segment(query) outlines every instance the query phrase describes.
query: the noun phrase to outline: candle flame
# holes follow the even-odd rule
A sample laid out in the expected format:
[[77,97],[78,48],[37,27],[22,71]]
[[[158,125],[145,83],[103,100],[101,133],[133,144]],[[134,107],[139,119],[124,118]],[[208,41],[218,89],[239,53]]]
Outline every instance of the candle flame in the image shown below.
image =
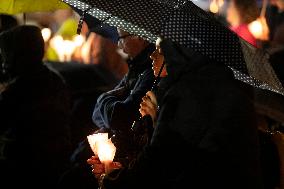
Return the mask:
[[44,41],[46,42],[50,39],[51,35],[52,34],[51,29],[47,28],[43,28],[41,31]]
[[259,21],[255,20],[257,21],[253,21],[249,26],[249,29],[252,34],[257,38],[262,35],[263,30],[262,25]]
[[112,162],[114,158],[116,150],[116,148],[110,139],[105,141],[101,140],[96,143],[96,146],[99,158],[102,163],[105,163]]
[[112,142],[111,139],[108,139],[108,133],[98,133],[96,134],[95,134],[87,136],[88,140],[89,143],[94,153],[98,156],[100,160],[105,166],[105,173],[109,173],[111,170],[110,164],[111,164],[114,158],[116,152],[116,148]]
[[76,47],[80,47],[85,41],[85,37],[81,35],[77,35],[73,38],[74,44],[75,42]]
[[269,38],[269,29],[267,25],[266,19],[263,17],[259,17],[258,19],[252,22],[248,25],[249,30],[256,39],[264,40],[268,40]]
[[94,154],[98,155],[98,152],[96,147],[96,143],[99,141],[107,141],[108,139],[108,133],[97,133],[95,134],[94,134],[87,136],[88,141],[92,150],[94,153]]

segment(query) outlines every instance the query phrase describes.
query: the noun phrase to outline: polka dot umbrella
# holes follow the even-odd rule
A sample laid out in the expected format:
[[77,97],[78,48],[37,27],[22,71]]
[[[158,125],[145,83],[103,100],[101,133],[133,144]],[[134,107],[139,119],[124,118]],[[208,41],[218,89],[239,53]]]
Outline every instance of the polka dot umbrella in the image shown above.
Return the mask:
[[262,50],[254,47],[230,30],[208,13],[197,6],[189,0],[111,0],[62,0],[72,6],[84,11],[86,13],[99,19],[110,25],[118,27],[128,32],[142,37],[151,42],[155,42],[158,37],[169,39],[177,43],[218,61],[230,67],[234,73],[235,78],[259,88],[269,90],[284,95],[284,90],[268,60],[268,54]]

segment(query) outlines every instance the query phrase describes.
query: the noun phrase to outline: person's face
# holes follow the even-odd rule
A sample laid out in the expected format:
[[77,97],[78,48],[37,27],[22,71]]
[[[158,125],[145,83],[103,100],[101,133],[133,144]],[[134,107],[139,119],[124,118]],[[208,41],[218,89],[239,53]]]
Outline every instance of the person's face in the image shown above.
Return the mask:
[[140,38],[136,36],[130,34],[122,30],[118,29],[119,40],[118,41],[118,47],[122,49],[124,53],[128,54],[131,58],[133,58],[139,54],[147,45],[147,42]]
[[[161,49],[159,45],[156,45],[156,47],[155,51],[151,54],[150,58],[153,60],[152,63],[153,67],[152,68],[154,72],[155,77],[157,77],[164,61],[164,57]],[[165,77],[167,75],[166,68],[165,66],[164,66],[162,71],[160,75],[160,77]]]

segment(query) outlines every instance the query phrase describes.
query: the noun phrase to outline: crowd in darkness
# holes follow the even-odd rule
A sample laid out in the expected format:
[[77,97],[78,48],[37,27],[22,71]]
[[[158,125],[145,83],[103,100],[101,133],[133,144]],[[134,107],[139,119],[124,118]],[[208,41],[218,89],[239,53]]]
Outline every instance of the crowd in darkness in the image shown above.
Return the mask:
[[[193,51],[166,40],[159,39],[155,45],[142,38],[121,29],[108,26],[98,29],[98,24],[90,25],[90,20],[84,22],[83,32],[88,42],[88,59],[77,54],[72,56],[71,60],[63,63],[58,60],[49,60],[46,53],[48,44],[43,39],[40,27],[28,24],[22,26],[14,16],[2,14],[0,18],[0,174],[1,186],[17,187],[19,182],[24,186],[33,187],[62,188],[73,187],[94,188],[101,184],[108,188],[180,188],[185,185],[192,188],[223,188],[284,189],[284,134],[284,100],[281,95],[255,90],[241,82],[235,80],[230,69]],[[230,0],[225,20],[230,29],[252,45],[268,52],[270,56],[269,60],[280,82],[284,87],[284,0],[270,0],[265,14],[269,33],[267,41],[258,39],[249,31],[248,24],[258,18],[260,9],[255,0]],[[102,180],[98,180],[104,171],[100,169],[100,162],[91,150],[86,137],[95,132],[108,132],[117,148],[115,159],[114,170]],[[139,119],[140,124],[146,128],[138,133],[133,132],[130,125]],[[176,161],[187,162],[177,165]],[[153,82],[158,83],[153,89]],[[265,101],[269,96],[272,101]]]

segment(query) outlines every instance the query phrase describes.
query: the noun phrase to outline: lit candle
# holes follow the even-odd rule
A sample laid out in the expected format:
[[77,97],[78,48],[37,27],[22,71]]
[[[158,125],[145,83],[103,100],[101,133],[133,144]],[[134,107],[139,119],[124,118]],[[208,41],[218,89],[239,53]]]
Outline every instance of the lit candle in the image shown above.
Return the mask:
[[60,61],[64,61],[64,49],[62,48],[63,44],[63,37],[59,35],[57,35],[53,37],[50,42],[50,46],[55,50],[58,56],[59,60]]
[[51,29],[47,28],[43,28],[41,31],[44,41],[47,42],[50,38],[52,33]]
[[108,133],[98,133],[94,134],[87,136],[88,141],[92,150],[94,153],[94,154],[98,155],[97,149],[96,147],[97,145],[95,144],[99,141],[107,141],[108,139]]
[[73,40],[76,46],[77,47],[83,46],[82,45],[85,41],[85,37],[81,35],[77,35],[73,37]]
[[256,39],[264,40],[268,40],[269,36],[269,31],[266,20],[264,17],[259,17],[258,19],[252,22],[248,25],[249,30]]
[[107,174],[111,171],[110,166],[114,158],[116,150],[116,148],[112,142],[111,139],[107,139],[109,140],[101,140],[97,142],[96,143],[96,147],[100,161],[105,165],[105,173]]

